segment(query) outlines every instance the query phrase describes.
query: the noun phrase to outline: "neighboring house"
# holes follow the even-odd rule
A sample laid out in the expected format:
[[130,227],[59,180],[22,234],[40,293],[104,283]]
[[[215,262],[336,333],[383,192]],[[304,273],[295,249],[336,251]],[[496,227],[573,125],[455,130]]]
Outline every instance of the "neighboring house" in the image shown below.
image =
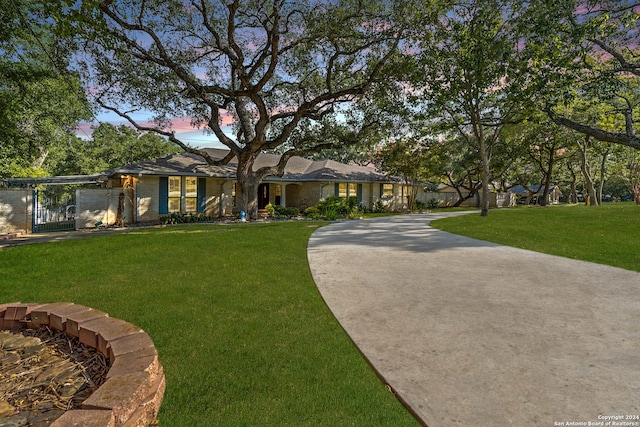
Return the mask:
[[[526,204],[528,198],[532,204],[540,204],[539,198],[542,197],[544,190],[544,185],[534,185],[528,186],[528,189],[521,185],[517,185],[508,190],[517,197],[518,204]],[[563,194],[562,193],[558,186],[552,185],[548,194],[547,204],[556,204],[560,203]]]
[[[447,184],[442,183],[438,185],[438,191],[423,192],[423,201],[429,205],[432,200],[438,203],[438,207],[453,207],[460,197],[455,188]],[[489,208],[503,207],[507,207],[515,205],[515,198],[509,193],[490,191],[489,196]],[[464,207],[480,207],[482,198],[482,190],[480,189],[473,196],[464,200],[460,205]],[[462,189],[462,194],[464,198],[470,194],[469,190]]]
[[[75,228],[83,228],[107,225],[157,221],[161,216],[173,213],[201,213],[208,216],[219,217],[238,214],[239,206],[235,199],[237,159],[224,166],[211,166],[200,156],[188,153],[179,153],[153,160],[123,166],[106,172],[107,182],[92,187],[82,186],[75,190],[74,212]],[[258,188],[258,206],[261,210],[268,204],[296,207],[302,212],[307,208],[330,196],[357,198],[359,204],[370,210],[380,201],[390,210],[402,210],[407,208],[407,187],[369,167],[343,164],[332,160],[311,160],[300,157],[292,157],[288,162],[282,177],[272,176],[265,178]],[[277,164],[280,156],[273,154],[262,154],[256,159],[255,168]],[[29,215],[29,190],[24,190],[26,195],[21,197],[25,206],[16,209]],[[206,149],[212,158],[223,158],[229,151],[217,149]],[[0,191],[0,205],[9,193],[10,189]],[[32,231],[38,231],[36,227],[20,227]],[[29,185],[29,180],[25,178],[21,183]],[[12,185],[16,187],[16,180],[11,180]],[[0,212],[0,225],[3,220]]]

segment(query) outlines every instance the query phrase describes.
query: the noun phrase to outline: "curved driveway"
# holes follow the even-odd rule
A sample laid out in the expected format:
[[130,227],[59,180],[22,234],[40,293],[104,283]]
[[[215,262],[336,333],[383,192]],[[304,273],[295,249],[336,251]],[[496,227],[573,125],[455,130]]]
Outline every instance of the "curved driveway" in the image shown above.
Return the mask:
[[315,231],[308,245],[308,258],[313,277],[329,308],[369,361],[406,404],[429,426],[555,426],[604,421],[606,416],[632,416],[640,414],[640,273],[517,249],[454,235],[429,227],[429,221],[440,216],[430,214],[397,216],[332,224]]

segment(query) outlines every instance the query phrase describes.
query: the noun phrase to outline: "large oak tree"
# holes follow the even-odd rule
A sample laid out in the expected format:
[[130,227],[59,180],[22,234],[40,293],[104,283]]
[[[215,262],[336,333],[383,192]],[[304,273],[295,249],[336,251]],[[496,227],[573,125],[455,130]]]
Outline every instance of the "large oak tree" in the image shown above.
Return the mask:
[[[91,93],[102,108],[116,112],[140,130],[157,132],[189,152],[201,155],[212,165],[226,164],[235,157],[238,161],[237,174],[243,209],[253,215],[257,215],[257,186],[265,176],[282,174],[288,158],[337,146],[343,141],[308,139],[299,130],[330,118],[339,120],[347,116],[354,132],[371,127],[375,121],[367,114],[351,114],[350,106],[365,100],[365,95],[376,85],[389,82],[387,72],[409,28],[414,11],[408,1],[344,0],[334,1],[308,0],[235,0],[226,2],[215,0],[107,0],[75,3],[66,10],[84,52],[78,58]],[[207,153],[183,143],[171,129],[170,122],[174,117],[188,117],[193,124],[215,135],[230,151],[224,159],[210,158]],[[276,149],[288,144],[278,164],[258,168],[253,165],[260,152]],[[154,116],[142,119],[133,112],[150,111]],[[227,122],[233,122],[234,135],[224,131]]]

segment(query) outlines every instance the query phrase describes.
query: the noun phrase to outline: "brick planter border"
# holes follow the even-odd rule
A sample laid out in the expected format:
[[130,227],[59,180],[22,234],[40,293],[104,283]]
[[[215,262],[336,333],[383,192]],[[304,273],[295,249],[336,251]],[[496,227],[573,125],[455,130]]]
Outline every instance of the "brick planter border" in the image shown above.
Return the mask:
[[106,381],[88,398],[81,404],[80,408],[67,411],[50,425],[53,427],[65,427],[78,426],[91,427],[148,426],[155,420],[162,401],[166,385],[164,372],[151,338],[141,329],[122,320],[109,317],[107,313],[84,306],[70,303],[33,304],[9,303],[0,305],[0,329],[17,330],[27,328],[49,327],[77,338],[85,345],[96,349],[109,359],[110,365]]

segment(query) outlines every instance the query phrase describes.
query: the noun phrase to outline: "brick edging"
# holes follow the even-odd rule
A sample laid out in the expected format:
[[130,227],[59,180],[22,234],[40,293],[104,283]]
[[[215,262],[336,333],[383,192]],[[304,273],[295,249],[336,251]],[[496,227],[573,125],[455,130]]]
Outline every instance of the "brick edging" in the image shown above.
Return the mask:
[[63,303],[37,304],[9,303],[0,305],[0,330],[47,327],[64,332],[68,335],[79,339],[83,344],[96,349],[109,359],[110,365],[106,381],[81,404],[80,408],[67,411],[50,425],[54,427],[81,426],[92,427],[140,426],[147,426],[155,420],[162,401],[166,385],[164,372],[151,338],[141,329],[132,324],[119,319],[109,317],[107,313],[85,306],[62,302]]

